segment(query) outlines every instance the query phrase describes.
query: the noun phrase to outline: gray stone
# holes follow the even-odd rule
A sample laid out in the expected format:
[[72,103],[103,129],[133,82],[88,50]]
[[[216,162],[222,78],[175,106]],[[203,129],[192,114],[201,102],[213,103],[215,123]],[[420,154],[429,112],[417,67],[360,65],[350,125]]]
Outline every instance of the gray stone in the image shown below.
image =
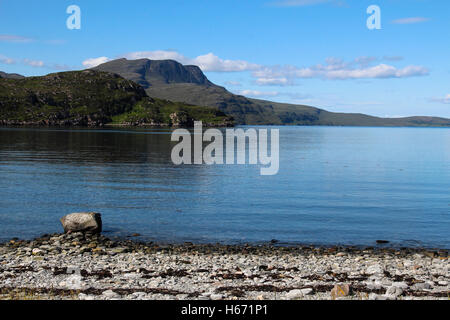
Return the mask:
[[118,248],[114,248],[110,251],[113,253],[118,254],[125,253],[129,250],[126,248],[120,247]]
[[44,254],[45,251],[44,251],[40,249],[36,248],[32,250],[32,255],[40,255]]
[[366,274],[372,275],[377,274],[382,274],[384,270],[383,269],[380,265],[371,265],[373,266],[369,266],[366,270]]
[[88,295],[81,293],[78,295],[78,299],[81,300],[96,300],[95,297],[96,296],[90,295]]
[[388,288],[386,292],[386,296],[390,298],[397,298],[399,296],[403,294],[403,289],[399,287],[396,286],[392,286]]
[[392,285],[393,286],[403,289],[403,290],[408,289],[409,285],[404,282],[393,282]]
[[73,213],[65,216],[60,220],[64,229],[65,233],[80,232],[84,232],[101,233],[102,229],[102,221],[100,213],[88,212],[82,213]]
[[387,297],[382,295],[374,294],[376,293],[371,293],[368,298],[370,300],[387,300]]
[[295,289],[290,291],[286,294],[286,298],[290,300],[298,300],[303,298],[304,296],[303,291],[299,289]]
[[430,284],[425,282],[423,283],[418,283],[414,284],[412,288],[415,290],[428,290],[432,288]]
[[103,292],[102,295],[103,296],[106,298],[111,299],[119,299],[121,296],[115,292],[111,290],[107,290]]
[[246,270],[245,269],[244,274],[246,277],[251,277],[253,274],[254,273],[250,270]]
[[312,295],[314,292],[315,291],[311,288],[303,288],[305,289],[301,289],[302,294],[305,295]]
[[372,282],[368,282],[367,284],[367,288],[370,290],[378,290],[382,288],[382,284],[378,281],[374,281]]
[[147,295],[145,292],[137,292],[133,293],[130,297],[132,299],[138,300],[142,300],[146,299]]

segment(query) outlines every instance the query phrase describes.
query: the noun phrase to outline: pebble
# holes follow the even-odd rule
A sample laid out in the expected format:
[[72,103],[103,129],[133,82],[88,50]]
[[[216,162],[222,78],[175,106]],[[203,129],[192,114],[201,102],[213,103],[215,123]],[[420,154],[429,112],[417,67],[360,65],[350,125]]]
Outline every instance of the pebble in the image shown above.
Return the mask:
[[386,297],[391,298],[397,298],[397,297],[402,295],[403,293],[403,289],[399,287],[395,286],[392,286],[388,288],[386,292]]
[[296,289],[289,291],[286,296],[287,299],[292,300],[298,300],[303,298],[304,296],[303,291],[299,289]]
[[424,282],[422,283],[418,283],[414,284],[412,288],[415,290],[427,290],[431,289],[431,285],[428,283]]
[[393,281],[392,286],[400,288],[403,290],[407,289],[409,287],[408,284],[407,284],[404,282],[394,282]]
[[115,292],[111,290],[107,290],[102,293],[103,296],[109,299],[117,299],[121,297],[120,295]]
[[310,295],[314,293],[314,290],[311,288],[303,288],[305,289],[301,289],[302,294],[305,295]]
[[369,266],[366,270],[366,273],[370,275],[378,274],[382,274],[383,272],[383,268],[379,265],[371,265],[373,266]]
[[45,252],[43,250],[36,248],[32,250],[32,254],[35,255],[41,255]]

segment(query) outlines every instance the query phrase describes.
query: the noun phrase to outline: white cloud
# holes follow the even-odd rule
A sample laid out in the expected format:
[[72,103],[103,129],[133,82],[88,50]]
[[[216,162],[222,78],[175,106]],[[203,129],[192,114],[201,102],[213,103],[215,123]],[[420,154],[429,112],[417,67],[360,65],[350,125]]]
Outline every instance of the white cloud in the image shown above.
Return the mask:
[[446,104],[450,104],[450,94],[447,94],[445,97],[441,98],[433,98],[432,101],[441,103]]
[[128,53],[122,56],[123,57],[129,59],[141,59],[145,58],[155,60],[165,60],[167,59],[174,60],[186,65],[195,65],[200,67],[205,72],[238,72],[255,70],[260,68],[259,65],[250,63],[242,60],[228,60],[222,59],[212,53],[210,53],[193,58],[189,58],[175,51],[167,51],[160,50],[156,51],[149,51]]
[[99,57],[97,58],[91,58],[86,60],[82,62],[82,65],[88,68],[92,68],[104,63],[105,63],[111,60],[107,57]]
[[[128,53],[120,56],[120,58],[125,58],[131,60],[141,59],[162,60],[174,60],[185,65],[195,65],[200,67],[205,72],[237,72],[257,70],[262,67],[260,65],[254,64],[241,60],[228,60],[222,59],[212,53],[210,53],[193,58],[189,58],[175,51],[170,51],[159,50],[155,51],[144,51]],[[90,68],[94,67],[111,60],[107,57],[100,57],[96,58],[91,58],[82,62],[83,66]]]
[[33,39],[21,36],[13,35],[3,34],[1,35],[0,36],[0,41],[5,42],[11,42],[22,43],[26,43],[34,41]]
[[37,60],[24,59],[23,62],[26,65],[34,67],[44,67],[45,65],[43,61]]
[[349,69],[335,70],[324,73],[324,76],[329,79],[337,79],[341,80],[350,79],[365,79],[388,78],[400,78],[416,76],[422,76],[428,74],[428,70],[422,67],[416,66],[409,66],[402,69],[397,69],[396,67],[384,64],[379,64],[379,65],[371,67],[361,69],[347,70]]
[[193,59],[191,64],[198,65],[203,71],[228,72],[237,72],[255,70],[259,69],[260,67],[259,65],[250,63],[246,61],[240,60],[225,60],[221,59],[212,53],[210,53],[205,55],[196,57],[198,58]]
[[68,41],[60,39],[44,40],[38,40],[31,38],[22,36],[6,34],[0,34],[0,42],[21,43],[25,43],[38,42],[51,45],[61,45],[66,43]]
[[16,62],[16,60],[0,54],[0,62],[4,64],[9,64],[9,65],[17,63]]
[[121,57],[131,60],[143,59],[160,60],[174,60],[179,62],[183,64],[186,64],[189,59],[186,58],[186,57],[179,53],[175,51],[170,51],[159,50],[155,51],[146,51],[132,52],[122,55]]
[[408,17],[410,18],[405,18],[393,20],[392,23],[397,24],[413,24],[425,22],[430,20],[430,19],[423,17]]
[[279,92],[274,91],[266,92],[255,90],[243,90],[236,92],[240,95],[246,96],[263,97],[271,97],[279,95]]
[[284,86],[291,85],[294,83],[293,82],[285,77],[282,77],[278,78],[259,78],[255,81],[257,85],[264,86]]
[[0,55],[0,63],[7,64],[14,64],[19,63],[23,65],[32,67],[37,68],[44,68],[62,71],[73,69],[77,69],[77,67],[71,67],[65,64],[48,64],[41,60],[34,60],[26,58],[24,59],[16,59],[10,58],[1,54]]
[[285,66],[265,67],[252,73],[255,78],[257,83],[262,83],[269,82],[273,79],[286,79],[290,80],[295,79],[316,78],[332,80],[363,79],[398,78],[403,78],[417,76],[424,76],[430,74],[427,68],[420,66],[408,66],[403,68],[399,68],[382,63],[374,66],[369,66],[370,62],[375,60],[369,57],[358,58],[351,62],[346,62],[340,59],[334,58],[328,58],[325,64],[319,64],[314,66],[301,68],[290,65]]

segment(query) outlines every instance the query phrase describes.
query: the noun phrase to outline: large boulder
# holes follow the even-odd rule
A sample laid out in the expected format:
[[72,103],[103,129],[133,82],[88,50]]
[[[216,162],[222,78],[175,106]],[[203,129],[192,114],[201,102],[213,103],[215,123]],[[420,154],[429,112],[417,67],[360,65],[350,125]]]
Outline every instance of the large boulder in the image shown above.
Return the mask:
[[64,229],[65,233],[78,232],[102,233],[102,221],[100,213],[88,212],[84,212],[82,213],[73,213],[65,216],[60,220]]

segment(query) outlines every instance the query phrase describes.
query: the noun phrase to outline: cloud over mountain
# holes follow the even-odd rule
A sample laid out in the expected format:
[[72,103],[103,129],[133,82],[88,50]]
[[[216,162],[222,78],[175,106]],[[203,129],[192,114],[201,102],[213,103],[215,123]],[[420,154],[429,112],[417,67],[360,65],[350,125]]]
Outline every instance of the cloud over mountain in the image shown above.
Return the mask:
[[110,61],[111,60],[107,57],[99,57],[97,58],[90,58],[83,61],[82,64],[84,67],[91,68],[95,67],[106,62]]
[[[300,67],[292,65],[276,66],[266,66],[242,60],[235,60],[223,59],[212,53],[198,56],[194,58],[190,58],[183,55],[176,51],[170,51],[159,50],[155,51],[141,51],[124,54],[118,57],[126,58],[130,60],[142,59],[159,60],[174,60],[186,65],[196,65],[204,72],[251,72],[252,77],[255,79],[255,84],[262,86],[286,86],[295,85],[295,79],[310,79],[314,78],[330,80],[369,79],[404,78],[410,77],[425,76],[429,74],[429,70],[422,66],[411,65],[400,68],[383,62],[386,60],[391,62],[400,61],[403,57],[386,57],[382,58],[366,56],[359,57],[350,62],[337,58],[331,57],[327,59],[324,64],[318,64],[307,67]],[[92,58],[83,61],[83,66],[90,68],[95,67],[112,59],[104,57]]]
[[[118,57],[126,58],[130,60],[142,59],[161,60],[174,60],[186,65],[195,65],[200,67],[205,72],[239,72],[256,70],[261,68],[261,66],[241,60],[234,60],[222,59],[212,53],[210,53],[193,58],[189,58],[175,51],[170,51],[159,50],[155,51],[142,51],[127,53]],[[85,60],[82,64],[86,67],[91,68],[111,60],[106,57],[100,57],[98,58],[92,58]]]

